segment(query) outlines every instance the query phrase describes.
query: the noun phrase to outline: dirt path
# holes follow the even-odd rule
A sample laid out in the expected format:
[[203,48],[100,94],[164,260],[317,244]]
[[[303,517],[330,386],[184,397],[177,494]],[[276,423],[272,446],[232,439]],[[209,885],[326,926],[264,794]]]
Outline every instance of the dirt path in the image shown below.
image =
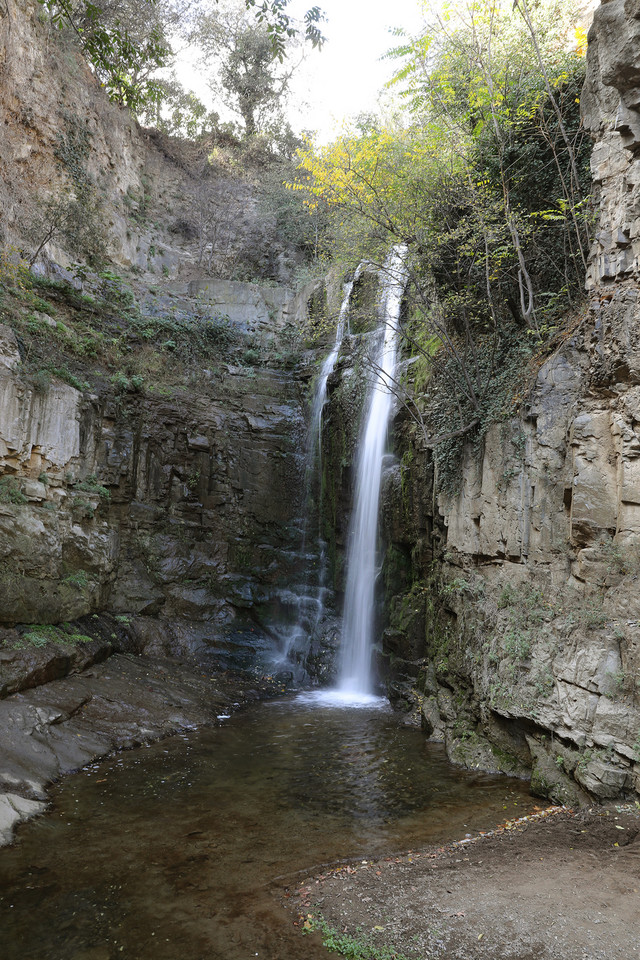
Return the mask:
[[427,849],[380,861],[365,861],[332,869],[281,892],[282,900],[297,913],[294,921],[304,933],[321,916],[333,929],[376,947],[379,956],[394,956],[385,947],[411,958],[439,958],[473,960],[632,960],[640,955],[640,817],[637,809],[622,808],[584,814],[553,808],[528,819],[507,823],[491,834],[464,840],[444,848]]

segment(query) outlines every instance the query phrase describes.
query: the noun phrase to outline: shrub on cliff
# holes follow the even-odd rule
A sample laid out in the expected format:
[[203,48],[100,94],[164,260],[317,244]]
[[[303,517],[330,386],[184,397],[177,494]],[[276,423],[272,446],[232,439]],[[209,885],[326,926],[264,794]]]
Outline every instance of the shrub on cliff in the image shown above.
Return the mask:
[[172,64],[174,57],[172,43],[179,34],[194,41],[193,22],[210,24],[208,35],[218,37],[217,52],[226,51],[221,72],[224,89],[236,98],[250,135],[256,105],[268,102],[285,74],[275,66],[283,62],[290,46],[300,38],[320,48],[324,40],[320,28],[324,16],[318,6],[312,6],[305,13],[301,24],[287,12],[288,0],[241,0],[234,6],[245,25],[241,33],[234,35],[233,26],[218,0],[210,12],[204,13],[202,4],[179,0],[99,0],[37,0],[49,12],[53,25],[68,30],[79,46],[112,101],[128,106],[134,112],[148,113],[151,107],[158,115],[161,104],[168,98],[181,101],[181,109],[197,122],[201,105],[193,95],[185,92],[174,79],[169,85],[160,71]]
[[424,383],[436,369],[438,381],[437,418],[416,412],[429,446],[453,443],[458,450],[473,435],[481,438],[488,423],[506,406],[505,373],[513,391],[533,351],[552,338],[563,315],[580,301],[590,232],[588,142],[580,125],[579,96],[584,74],[584,35],[575,32],[565,0],[546,0],[530,10],[525,0],[507,4],[493,0],[469,0],[466,6],[434,14],[422,36],[407,39],[394,53],[401,65],[395,81],[407,108],[384,122],[364,117],[330,146],[302,150],[301,166],[308,179],[293,186],[306,194],[310,212],[322,206],[334,212],[335,257],[379,260],[392,242],[410,246],[412,318],[405,328],[410,350],[419,363],[412,370],[414,382]]

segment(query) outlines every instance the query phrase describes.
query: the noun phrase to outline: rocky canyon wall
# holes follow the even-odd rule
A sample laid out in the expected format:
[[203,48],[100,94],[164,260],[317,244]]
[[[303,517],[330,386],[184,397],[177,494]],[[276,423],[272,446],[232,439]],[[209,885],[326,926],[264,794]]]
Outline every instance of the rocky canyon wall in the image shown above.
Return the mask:
[[82,392],[63,382],[51,382],[44,391],[35,389],[23,373],[15,333],[4,325],[0,342],[0,463],[2,471],[0,498],[0,622],[58,623],[103,610],[117,614],[150,615],[191,625],[191,634],[219,640],[221,634],[239,632],[258,645],[278,603],[278,588],[291,581],[299,561],[304,438],[303,394],[300,382],[290,371],[227,365],[213,373],[203,368],[197,390],[172,397]]
[[[434,462],[403,410],[397,410],[394,433],[396,460],[386,471],[383,495],[384,558],[381,667],[396,701],[419,699],[425,730],[444,741],[451,758],[470,766],[532,776],[534,791],[564,803],[637,796],[640,791],[640,292],[640,8],[629,0],[611,0],[599,8],[589,35],[588,76],[582,102],[584,121],[594,139],[592,164],[598,220],[587,279],[588,304],[559,349],[541,365],[519,416],[489,429],[480,461],[468,450],[457,497],[434,493]],[[339,387],[334,402],[344,404],[345,388]]]
[[[307,299],[273,280],[287,275],[288,252],[276,236],[273,221],[258,211],[248,171],[226,160],[214,141],[192,145],[142,129],[126,110],[110,102],[68,36],[52,27],[43,8],[30,0],[9,0],[0,7],[0,277],[0,624],[54,624],[107,611],[134,624],[142,646],[167,653],[215,646],[221,659],[252,666],[267,647],[278,650],[277,624],[295,617],[291,584],[304,580],[306,560],[301,559],[306,388],[310,370],[291,348]],[[78,170],[91,182],[112,269],[128,270],[126,284],[106,273],[111,290],[100,300],[98,278],[83,280],[59,236],[45,246],[35,266],[36,273],[75,288],[76,307],[65,314],[55,307],[55,289],[44,302],[17,270],[18,253],[32,251],[52,205],[72,195]],[[146,338],[166,320],[189,337],[190,324],[206,331],[210,322],[233,347],[185,361],[168,333],[152,347]],[[128,355],[148,354],[148,372],[132,378]],[[230,280],[232,273],[271,278],[268,284]],[[81,306],[95,317],[81,330]],[[131,336],[129,313],[138,319],[137,333]],[[202,225],[209,216],[215,237]],[[123,296],[114,312],[108,302]],[[174,355],[178,377],[170,375]]]

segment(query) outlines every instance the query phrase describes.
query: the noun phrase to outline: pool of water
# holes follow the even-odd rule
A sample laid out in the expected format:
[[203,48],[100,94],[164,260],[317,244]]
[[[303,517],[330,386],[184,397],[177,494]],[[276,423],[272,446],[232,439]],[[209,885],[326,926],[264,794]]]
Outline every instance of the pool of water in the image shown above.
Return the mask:
[[310,960],[328,957],[322,947],[299,935],[270,892],[275,879],[341,858],[383,855],[416,846],[459,838],[531,809],[532,802],[525,782],[465,771],[448,763],[441,747],[427,743],[419,730],[404,727],[382,700],[353,707],[304,695],[298,699],[262,703],[213,727],[168,740],[90,767],[56,787],[51,812],[20,830],[16,845],[0,851],[0,923],[2,960],[203,960]]

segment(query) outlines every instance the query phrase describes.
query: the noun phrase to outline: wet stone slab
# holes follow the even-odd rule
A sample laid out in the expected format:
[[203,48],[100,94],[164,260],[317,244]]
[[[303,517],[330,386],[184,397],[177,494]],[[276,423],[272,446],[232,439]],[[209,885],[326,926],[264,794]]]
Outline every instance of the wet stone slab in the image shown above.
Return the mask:
[[100,757],[161,739],[172,734],[216,721],[218,715],[269,694],[267,686],[246,678],[208,671],[171,660],[117,653],[102,663],[95,664],[80,674],[66,677],[0,700],[0,728],[3,732],[0,754],[0,844],[11,842],[14,826],[40,812],[46,807],[47,787],[50,783]]

